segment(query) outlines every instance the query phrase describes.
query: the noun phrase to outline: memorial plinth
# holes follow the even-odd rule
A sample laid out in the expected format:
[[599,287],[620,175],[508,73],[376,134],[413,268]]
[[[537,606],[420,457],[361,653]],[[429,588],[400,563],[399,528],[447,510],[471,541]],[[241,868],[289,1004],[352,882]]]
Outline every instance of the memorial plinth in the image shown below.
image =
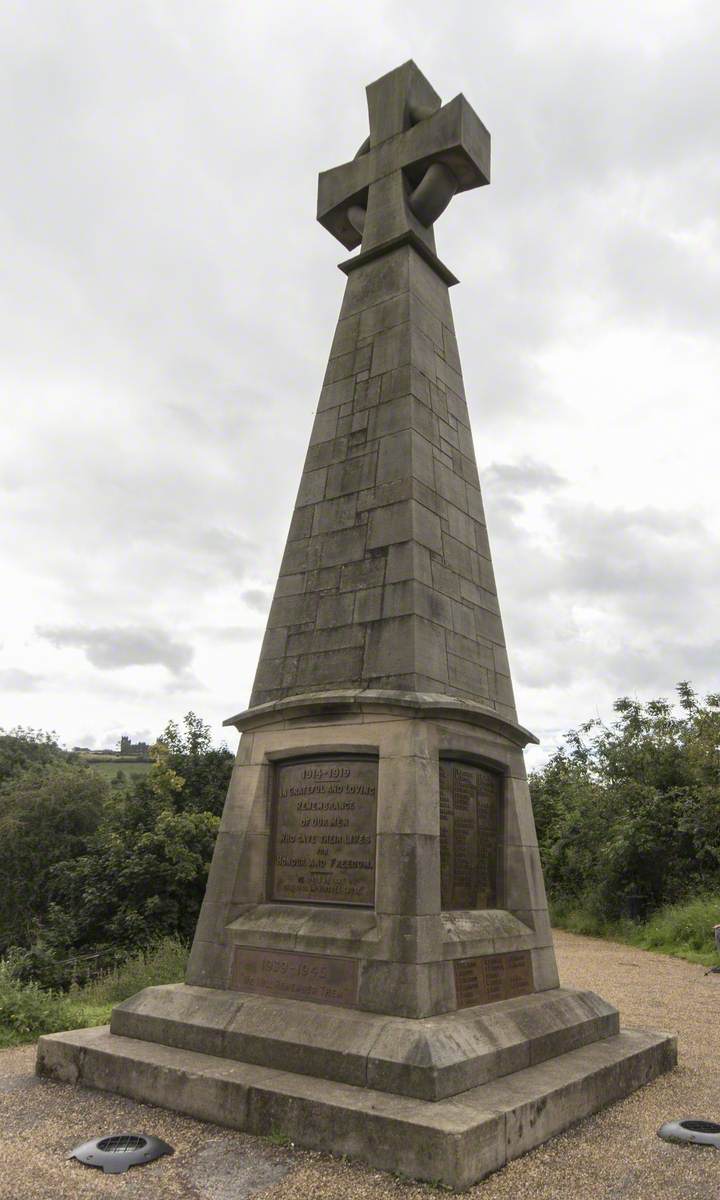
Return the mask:
[[436,256],[432,224],[455,193],[489,182],[489,135],[462,96],[444,106],[412,62],[369,86],[370,137],[352,161],[320,176],[318,218],[356,257],[345,262],[346,287],[249,707],[229,721],[242,735],[184,985],[147,989],[114,1009],[110,1028],[42,1038],[37,1069],[251,1131],[280,1130],[302,1145],[358,1156],[379,1166],[460,1188],[674,1065],[674,1039],[647,1031],[620,1032],[618,1012],[595,995],[559,986],[522,751],[533,738],[517,720],[448,291],[456,279]]

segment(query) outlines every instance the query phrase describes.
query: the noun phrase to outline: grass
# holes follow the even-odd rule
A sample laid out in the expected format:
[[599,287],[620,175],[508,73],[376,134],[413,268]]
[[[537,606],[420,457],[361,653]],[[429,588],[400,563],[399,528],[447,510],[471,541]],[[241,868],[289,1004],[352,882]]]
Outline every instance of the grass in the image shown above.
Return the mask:
[[113,1006],[144,988],[153,985],[176,982],[183,978],[187,957],[187,946],[177,938],[165,938],[154,947],[131,957],[123,964],[81,987],[74,987],[66,994],[45,991],[36,984],[18,981],[7,963],[0,961],[0,1048],[32,1042],[41,1034],[107,1023]]
[[145,775],[152,766],[152,762],[122,762],[117,759],[101,761],[88,761],[90,768],[103,776],[108,782],[112,782],[120,770],[128,781]]
[[720,923],[720,895],[706,895],[662,907],[645,922],[632,921],[628,919],[612,922],[602,920],[581,906],[555,905],[551,907],[552,922],[556,926],[582,935],[600,937],[633,945],[640,948],[679,957],[708,967],[718,964],[718,954],[715,948],[713,926]]

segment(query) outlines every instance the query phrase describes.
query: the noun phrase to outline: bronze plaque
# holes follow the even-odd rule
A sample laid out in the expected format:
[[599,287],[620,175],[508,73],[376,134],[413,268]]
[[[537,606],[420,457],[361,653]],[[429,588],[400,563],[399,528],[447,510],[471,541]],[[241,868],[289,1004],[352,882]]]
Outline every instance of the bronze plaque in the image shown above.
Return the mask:
[[234,956],[231,987],[236,990],[351,1007],[357,1002],[358,979],[358,962],[352,959],[291,952],[284,952],[236,947]]
[[457,1007],[463,1008],[528,994],[534,991],[531,956],[529,951],[516,952],[456,960],[454,966]]
[[276,768],[273,834],[270,855],[270,893],[273,900],[369,906],[374,905],[376,826],[377,760],[345,757],[285,762]]
[[441,903],[444,910],[493,908],[497,906],[500,838],[500,799],[501,777],[488,769],[460,761],[440,760],[440,821]]

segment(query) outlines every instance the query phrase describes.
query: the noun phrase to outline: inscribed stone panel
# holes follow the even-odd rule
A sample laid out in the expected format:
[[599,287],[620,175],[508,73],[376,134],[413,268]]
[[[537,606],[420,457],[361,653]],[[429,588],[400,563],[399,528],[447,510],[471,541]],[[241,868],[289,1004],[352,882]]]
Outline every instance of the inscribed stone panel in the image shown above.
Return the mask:
[[440,822],[441,902],[443,910],[492,908],[497,907],[500,840],[500,776],[488,769],[464,762],[442,759],[440,765]]
[[270,859],[270,894],[274,900],[370,906],[374,905],[376,828],[377,759],[341,757],[286,762],[277,766]]

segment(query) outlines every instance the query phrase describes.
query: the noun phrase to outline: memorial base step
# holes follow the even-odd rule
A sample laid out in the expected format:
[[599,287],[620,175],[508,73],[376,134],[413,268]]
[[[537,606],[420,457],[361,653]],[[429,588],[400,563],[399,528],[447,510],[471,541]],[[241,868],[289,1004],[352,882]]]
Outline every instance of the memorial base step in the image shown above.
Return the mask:
[[462,1190],[578,1121],[646,1084],[676,1064],[676,1039],[669,1035],[639,1029],[625,1031],[442,1101],[426,1101],[114,1035],[107,1026],[44,1036],[38,1046],[37,1073],[60,1082],[85,1085],[257,1135],[280,1132],[299,1146],[363,1160],[375,1167]]
[[148,988],[115,1007],[110,1023],[113,1034],[332,1080],[426,1100],[440,1100],[619,1032],[618,1010],[592,992],[558,988],[421,1019],[397,1017],[305,1001],[177,984]]

